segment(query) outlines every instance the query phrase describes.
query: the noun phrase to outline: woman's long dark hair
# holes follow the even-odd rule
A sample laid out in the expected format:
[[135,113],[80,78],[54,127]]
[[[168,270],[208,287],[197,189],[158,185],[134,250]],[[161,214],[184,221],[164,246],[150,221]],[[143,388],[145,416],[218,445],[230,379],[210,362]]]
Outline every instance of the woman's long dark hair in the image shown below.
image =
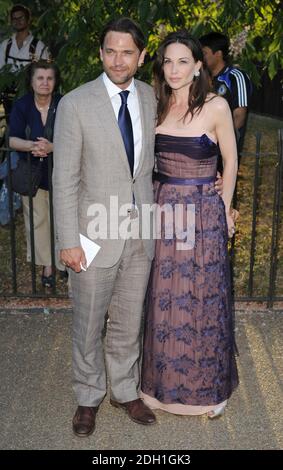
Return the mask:
[[[200,61],[203,63],[203,54],[201,45],[199,41],[189,34],[187,30],[182,30],[170,33],[161,43],[157,51],[157,55],[153,66],[154,84],[155,89],[158,102],[157,113],[157,125],[161,124],[164,120],[169,110],[170,99],[172,92],[172,90],[165,81],[163,68],[165,51],[168,46],[175,43],[184,44],[192,53],[195,62]],[[188,102],[188,108],[183,118],[184,121],[190,113],[193,119],[194,114],[200,112],[207,98],[208,93],[212,91],[209,76],[206,68],[202,65],[199,77],[194,77],[190,90]]]

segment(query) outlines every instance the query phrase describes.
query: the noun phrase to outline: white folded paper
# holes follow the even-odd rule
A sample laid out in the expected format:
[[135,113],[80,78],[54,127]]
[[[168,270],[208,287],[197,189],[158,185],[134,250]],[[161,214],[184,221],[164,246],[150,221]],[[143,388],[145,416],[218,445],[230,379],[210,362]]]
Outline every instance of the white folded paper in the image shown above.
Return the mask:
[[81,234],[80,235],[80,240],[81,246],[84,251],[86,258],[86,268],[81,265],[81,269],[85,271],[89,266],[99,251],[101,247],[97,244],[85,236]]

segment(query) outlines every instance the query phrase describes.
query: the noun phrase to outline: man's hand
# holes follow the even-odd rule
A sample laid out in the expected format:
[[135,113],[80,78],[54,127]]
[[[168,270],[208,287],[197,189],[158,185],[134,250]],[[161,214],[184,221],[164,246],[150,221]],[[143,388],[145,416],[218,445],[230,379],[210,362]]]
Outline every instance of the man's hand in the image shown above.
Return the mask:
[[86,259],[85,254],[82,248],[80,247],[74,247],[76,248],[72,248],[60,250],[60,260],[63,265],[72,269],[76,272],[80,272],[82,270],[81,266],[85,267],[86,269]]
[[222,196],[223,190],[223,179],[220,173],[218,171],[216,177],[217,178],[215,182],[215,189],[220,196]]

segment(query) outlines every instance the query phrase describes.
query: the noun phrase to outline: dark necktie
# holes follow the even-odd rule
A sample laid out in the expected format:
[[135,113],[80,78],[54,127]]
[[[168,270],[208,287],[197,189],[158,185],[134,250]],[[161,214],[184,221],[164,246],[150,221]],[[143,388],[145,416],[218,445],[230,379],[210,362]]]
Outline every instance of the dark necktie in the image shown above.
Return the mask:
[[134,164],[134,143],[133,134],[132,123],[130,115],[127,104],[127,100],[129,93],[128,89],[119,93],[121,100],[121,106],[119,110],[118,119],[118,123],[123,139],[131,172],[133,176]]

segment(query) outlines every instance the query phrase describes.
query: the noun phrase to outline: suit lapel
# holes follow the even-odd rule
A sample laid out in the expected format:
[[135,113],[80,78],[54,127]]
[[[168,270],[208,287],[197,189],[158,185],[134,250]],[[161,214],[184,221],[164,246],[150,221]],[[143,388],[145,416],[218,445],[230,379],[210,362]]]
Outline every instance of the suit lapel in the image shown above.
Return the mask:
[[147,142],[148,138],[148,132],[147,111],[149,103],[148,102],[148,98],[146,94],[142,92],[139,82],[136,80],[135,82],[137,90],[139,103],[140,117],[141,121],[142,133],[142,146],[140,158],[138,167],[136,171],[136,175],[134,176],[137,176],[140,171],[141,170],[145,155],[145,143]]
[[128,160],[120,130],[117,121],[113,108],[111,101],[108,94],[101,75],[94,82],[92,93],[95,97],[95,101],[94,106],[95,111],[101,118],[101,125],[104,127],[107,138],[111,140],[115,149],[115,154],[119,155],[129,174],[130,174],[130,170]]

